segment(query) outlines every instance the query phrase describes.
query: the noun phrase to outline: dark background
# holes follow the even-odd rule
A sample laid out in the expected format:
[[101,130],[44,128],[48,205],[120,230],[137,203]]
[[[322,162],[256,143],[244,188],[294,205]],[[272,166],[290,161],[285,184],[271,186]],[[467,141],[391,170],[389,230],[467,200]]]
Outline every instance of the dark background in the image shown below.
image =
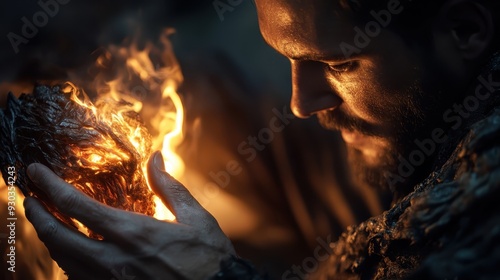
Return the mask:
[[48,24],[38,29],[38,33],[25,44],[19,45],[19,53],[15,53],[6,35],[10,32],[21,35],[22,17],[28,18],[31,22],[35,13],[43,9],[34,1],[3,1],[0,5],[1,16],[0,37],[0,82],[31,78],[30,75],[39,78],[59,78],[64,75],[66,69],[80,67],[92,59],[91,53],[100,47],[113,43],[119,43],[128,37],[139,34],[145,39],[155,40],[165,27],[174,27],[178,32],[172,37],[177,55],[181,59],[195,55],[206,55],[211,52],[222,52],[242,70],[246,79],[261,86],[272,87],[278,96],[288,93],[289,85],[288,61],[266,46],[259,34],[255,8],[252,1],[243,1],[232,10],[224,13],[222,21],[211,0],[185,1],[163,1],[157,0],[135,1],[87,1],[71,0],[66,5],[59,5],[59,12],[53,17],[49,17]]

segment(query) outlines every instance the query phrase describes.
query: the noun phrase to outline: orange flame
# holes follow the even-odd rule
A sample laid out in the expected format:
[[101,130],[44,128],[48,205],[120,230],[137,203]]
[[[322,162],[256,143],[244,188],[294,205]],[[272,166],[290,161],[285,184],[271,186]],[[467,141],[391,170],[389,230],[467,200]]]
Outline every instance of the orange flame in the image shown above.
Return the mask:
[[[105,65],[110,60],[117,64],[119,70],[114,79],[110,81],[106,81],[98,77],[96,83],[98,96],[95,102],[96,106],[83,94],[83,100],[75,93],[71,98],[80,105],[90,109],[101,121],[105,121],[112,127],[119,125],[121,130],[127,135],[128,139],[138,152],[144,155],[142,166],[145,175],[149,147],[145,144],[144,128],[136,123],[128,123],[124,115],[132,110],[140,115],[149,114],[148,110],[156,110],[156,114],[148,119],[146,125],[150,129],[152,136],[152,150],[161,150],[165,160],[165,168],[174,178],[181,178],[185,170],[184,162],[175,151],[183,139],[183,132],[184,110],[181,98],[177,92],[178,87],[183,79],[180,67],[173,53],[172,47],[167,37],[173,32],[169,28],[161,38],[162,48],[161,50],[149,42],[143,50],[138,50],[136,43],[127,48],[114,46],[109,47],[106,53],[97,59],[97,66]],[[155,195],[154,200],[156,205],[155,218],[162,220],[175,220],[173,213],[165,207],[160,198]],[[82,154],[82,159],[91,162],[97,166],[113,161],[113,152],[105,155],[97,154]],[[158,55],[162,68],[152,62],[151,55]],[[145,99],[155,101],[155,107],[145,104]],[[99,143],[103,145],[113,151],[113,143]],[[140,81],[138,86],[136,81]]]

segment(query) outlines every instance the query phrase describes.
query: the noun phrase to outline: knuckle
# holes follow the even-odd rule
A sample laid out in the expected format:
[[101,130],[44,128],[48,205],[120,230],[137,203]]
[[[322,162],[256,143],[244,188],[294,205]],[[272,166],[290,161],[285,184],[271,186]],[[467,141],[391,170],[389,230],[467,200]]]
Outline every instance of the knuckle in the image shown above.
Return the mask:
[[[148,234],[144,234],[147,233],[154,232],[155,229],[150,227],[141,219],[137,219],[131,218],[130,223],[122,224],[120,226],[119,236],[125,239],[130,241],[130,243],[138,243],[142,242],[147,239]],[[148,218],[142,216],[140,218]]]
[[144,239],[145,237],[142,231],[136,226],[130,225],[126,225],[128,226],[123,226],[123,228],[120,233],[120,235],[124,236],[126,239],[127,237],[130,238],[132,240],[138,241]]
[[81,203],[80,198],[77,194],[76,192],[66,191],[60,191],[54,195],[54,201],[60,210],[64,212],[70,212],[74,209],[77,209],[79,204]]
[[181,203],[191,205],[193,202],[193,198],[187,189],[183,186],[179,184],[175,184],[170,187],[170,193],[175,200]]
[[161,240],[162,237],[156,236],[155,232],[158,231],[158,228],[146,227],[142,228],[132,227],[126,227],[124,231],[120,233],[123,235],[124,241],[127,244],[129,252],[138,255],[143,255],[144,253],[154,251],[158,249],[158,240]]
[[39,236],[41,240],[47,240],[52,238],[56,236],[58,232],[59,228],[58,229],[59,225],[54,221],[47,221],[45,222],[39,226],[38,233]]
[[98,247],[96,248],[91,249],[93,250],[89,250],[87,254],[88,254],[89,258],[95,260],[99,260],[102,264],[103,265],[107,265],[107,262],[110,260],[107,257],[108,250],[103,247]]

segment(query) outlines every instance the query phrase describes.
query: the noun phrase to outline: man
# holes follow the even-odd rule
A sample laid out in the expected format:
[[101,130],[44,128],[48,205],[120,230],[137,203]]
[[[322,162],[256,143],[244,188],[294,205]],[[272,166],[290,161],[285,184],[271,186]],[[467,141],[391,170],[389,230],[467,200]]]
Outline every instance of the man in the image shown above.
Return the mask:
[[[494,109],[499,106],[500,60],[495,52],[499,47],[498,3],[485,0],[402,1],[392,0],[366,1],[324,0],[256,0],[261,34],[271,46],[291,60],[293,81],[292,110],[300,118],[316,114],[324,127],[341,131],[348,148],[352,167],[360,183],[391,189],[395,194],[394,206],[385,213],[349,230],[331,248],[327,259],[321,256],[321,268],[313,274],[319,279],[442,279],[497,278],[500,273],[494,265],[500,261],[500,250],[494,247],[500,239],[500,213],[493,198],[500,192],[500,149],[497,144],[500,133],[500,113]],[[86,197],[64,182],[42,165],[32,164],[27,171],[34,183],[46,192],[62,212],[76,218],[104,237],[103,241],[92,240],[66,227],[58,221],[33,197],[25,200],[26,213],[54,258],[73,279],[110,279],[114,270],[143,279],[259,279],[252,266],[234,256],[234,249],[213,218],[192,197],[185,188],[163,171],[161,155],[155,153],[148,164],[149,179],[154,190],[175,213],[178,221],[170,223],[104,206]],[[306,279],[305,269],[295,267],[283,275],[283,279]]]

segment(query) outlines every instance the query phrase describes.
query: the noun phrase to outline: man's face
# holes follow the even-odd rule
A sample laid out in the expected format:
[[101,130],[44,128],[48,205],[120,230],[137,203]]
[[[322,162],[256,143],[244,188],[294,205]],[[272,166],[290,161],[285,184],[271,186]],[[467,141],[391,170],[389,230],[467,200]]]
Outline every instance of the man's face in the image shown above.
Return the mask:
[[[292,112],[301,118],[316,114],[321,124],[326,128],[340,131],[347,145],[352,166],[357,177],[373,185],[387,187],[387,171],[397,176],[398,156],[406,157],[414,147],[413,142],[417,139],[428,138],[431,130],[439,125],[440,113],[450,101],[443,97],[438,71],[428,65],[439,63],[433,58],[437,56],[422,46],[409,45],[396,33],[382,27],[376,36],[369,36],[369,44],[356,44],[356,27],[365,31],[365,23],[356,22],[351,11],[342,8],[336,0],[310,0],[306,1],[288,0],[256,0],[260,29],[265,40],[276,50],[290,59],[292,70],[293,91],[291,101]],[[358,48],[359,54],[354,52],[352,56],[346,56],[346,44]],[[392,17],[404,16],[404,7],[400,6],[397,10],[401,14],[392,14]],[[410,177],[404,179],[407,185],[412,179]]]

